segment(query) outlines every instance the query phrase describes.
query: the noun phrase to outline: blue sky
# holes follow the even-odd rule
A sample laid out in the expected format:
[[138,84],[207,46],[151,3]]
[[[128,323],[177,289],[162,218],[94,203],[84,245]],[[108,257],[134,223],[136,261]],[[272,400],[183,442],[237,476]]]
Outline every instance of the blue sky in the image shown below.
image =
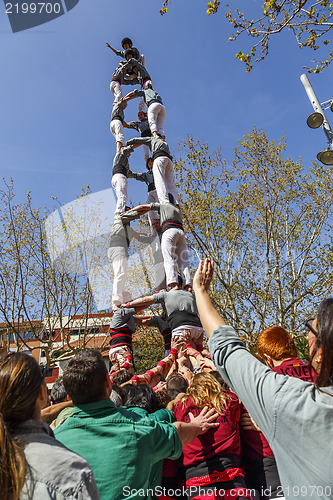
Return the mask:
[[[173,0],[168,14],[162,17],[159,13],[161,0],[123,0],[119,2],[108,0],[80,0],[79,4],[64,16],[36,28],[12,34],[3,3],[0,7],[0,22],[1,108],[0,123],[1,177],[13,177],[18,201],[22,201],[26,192],[31,191],[34,205],[47,206],[51,211],[54,203],[50,197],[55,195],[63,203],[71,202],[81,191],[81,186],[90,185],[92,192],[110,188],[112,161],[115,150],[114,140],[109,130],[109,121],[113,97],[109,89],[110,80],[118,59],[105,45],[106,41],[119,48],[122,37],[129,36],[146,58],[146,65],[156,89],[162,97],[167,111],[165,126],[169,147],[177,153],[179,141],[189,134],[209,142],[212,148],[221,147],[222,157],[231,162],[236,141],[253,127],[263,128],[271,139],[279,139],[285,131],[287,142],[287,154],[295,159],[301,157],[307,167],[326,143],[322,130],[311,131],[306,124],[306,118],[313,111],[299,78],[305,64],[309,64],[314,54],[299,49],[291,33],[280,35],[273,41],[268,58],[254,67],[249,75],[234,56],[241,48],[246,52],[246,39],[239,43],[226,43],[229,28],[222,9],[214,16],[206,16],[205,1]],[[310,79],[321,102],[331,97],[332,68],[319,75],[311,75]],[[145,186],[131,180],[129,194],[133,202],[145,201]],[[131,169],[143,172],[142,152],[138,149],[131,157]],[[126,120],[136,119],[138,100],[132,100],[126,111]],[[244,0],[230,4],[245,5],[254,9],[260,4]],[[134,137],[134,131],[125,130],[126,138]]]

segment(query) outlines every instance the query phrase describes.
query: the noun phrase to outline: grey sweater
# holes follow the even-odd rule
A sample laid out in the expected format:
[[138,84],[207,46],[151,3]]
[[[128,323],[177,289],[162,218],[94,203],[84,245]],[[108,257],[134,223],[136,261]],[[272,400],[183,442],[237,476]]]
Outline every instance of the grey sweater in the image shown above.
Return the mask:
[[172,204],[167,204],[151,203],[150,206],[151,210],[155,210],[159,212],[160,214],[160,223],[162,227],[165,221],[172,220],[178,222],[181,226],[182,222],[182,215],[180,209],[176,207]]
[[333,491],[333,387],[322,389],[329,394],[316,390],[313,384],[296,378],[274,373],[250,354],[231,326],[221,326],[216,329],[211,336],[208,343],[215,364],[224,379],[241,400],[267,439],[274,453],[277,464],[285,498],[327,500],[331,500]]
[[148,192],[155,190],[154,176],[153,175],[152,171],[149,171],[141,173],[137,173],[130,171],[129,170],[129,175],[135,179],[141,182],[145,182],[147,184],[148,188]]
[[135,96],[139,96],[143,98],[147,106],[148,107],[155,102],[158,102],[163,105],[163,103],[162,99],[158,93],[151,89],[141,90],[136,89],[133,91]]
[[189,312],[193,314],[198,314],[198,312],[194,295],[190,292],[185,290],[179,289],[181,290],[175,290],[168,292],[162,291],[154,294],[154,303],[159,303],[164,302],[165,306],[168,316],[172,314],[177,311],[184,311]]
[[137,131],[141,133],[141,137],[149,137],[151,136],[151,132],[149,126],[148,120],[146,118],[145,120],[132,122],[128,123],[128,128],[132,128],[137,130]]
[[136,328],[135,322],[133,316],[136,313],[135,308],[123,308],[116,310],[113,314],[110,326],[111,329],[117,329],[127,327],[134,332],[135,332]]
[[110,247],[113,248],[119,247],[123,247],[128,255],[128,251],[130,243],[133,237],[134,238],[143,243],[150,244],[152,239],[151,235],[143,234],[137,232],[131,228],[129,223],[125,224],[120,217],[116,218],[112,226],[110,241]]
[[[139,50],[135,47],[131,47],[132,52],[133,51],[134,57],[137,61],[138,60],[140,59],[140,55]],[[121,57],[125,58],[125,50],[116,50],[116,55],[120,56]]]
[[125,102],[122,98],[121,100],[113,104],[111,118],[111,120],[117,119],[121,121],[123,124],[124,118],[124,102]]
[[129,69],[130,68],[124,69],[126,65],[126,64],[122,66],[118,66],[115,70],[112,76],[112,80],[120,81],[119,82],[120,84],[125,85],[133,85],[133,80],[131,79],[126,79],[126,73]]
[[140,137],[130,139],[126,142],[126,146],[129,146],[137,144],[143,145],[143,144],[147,145],[150,149],[152,153],[152,158],[154,159],[161,156],[166,156],[172,160],[172,157],[170,153],[169,147],[166,141],[164,141],[161,137],[157,136],[150,137]]
[[115,175],[116,173],[120,173],[126,176],[127,178],[129,170],[129,165],[128,156],[125,154],[132,149],[124,147],[117,153],[116,154],[113,161],[113,168],[112,175]]
[[142,85],[146,80],[151,80],[151,78],[148,72],[145,67],[140,64],[138,60],[132,58],[124,65],[124,69],[125,79],[126,77],[126,73],[130,72],[131,75],[133,71],[133,67],[136,67],[138,70],[137,77],[132,79],[131,81],[133,85],[138,84]]

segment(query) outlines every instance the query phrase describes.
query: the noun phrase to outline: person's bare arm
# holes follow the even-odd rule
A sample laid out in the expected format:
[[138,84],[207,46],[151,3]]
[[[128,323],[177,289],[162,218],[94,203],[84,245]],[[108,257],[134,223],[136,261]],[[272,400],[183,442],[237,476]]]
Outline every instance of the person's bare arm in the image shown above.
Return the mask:
[[138,212],[140,216],[150,211],[150,204],[145,204],[143,205],[139,205],[133,208],[132,211],[136,211]]
[[112,47],[111,47],[109,43],[106,42],[107,47],[111,49],[116,55],[118,55],[116,50]]
[[211,428],[218,427],[220,423],[215,423],[214,421],[218,417],[218,413],[213,409],[208,410],[208,407],[204,407],[203,409],[197,417],[194,417],[192,413],[189,413],[191,423],[177,422],[173,423],[177,430],[183,446],[185,446],[194,440],[197,436],[205,433]]
[[125,101],[128,101],[133,99],[137,97],[139,97],[134,94],[134,91],[132,91],[128,93],[124,98]]
[[54,420],[63,409],[67,407],[72,407],[74,406],[73,402],[70,399],[69,401],[65,401],[60,403],[55,404],[41,410],[41,419],[43,422],[50,423]]
[[213,305],[209,296],[208,291],[212,279],[214,268],[213,260],[206,258],[204,262],[200,261],[199,265],[194,278],[193,287],[201,322],[206,333],[209,338],[214,331],[220,326],[225,326],[226,324]]
[[138,312],[140,307],[142,309],[143,309],[153,304],[154,300],[154,297],[152,296],[147,296],[145,297],[144,297],[132,300],[125,304],[122,304],[121,307],[126,307],[130,308],[135,307],[133,308],[138,308]]

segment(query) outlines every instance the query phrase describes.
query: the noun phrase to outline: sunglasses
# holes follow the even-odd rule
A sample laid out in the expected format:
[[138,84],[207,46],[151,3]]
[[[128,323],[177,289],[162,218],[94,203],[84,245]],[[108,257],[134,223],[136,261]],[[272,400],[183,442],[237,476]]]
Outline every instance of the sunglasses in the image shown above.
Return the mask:
[[310,331],[317,337],[318,337],[318,333],[312,326],[312,322],[313,322],[315,318],[311,318],[307,320],[306,321],[304,324],[305,328],[306,328]]

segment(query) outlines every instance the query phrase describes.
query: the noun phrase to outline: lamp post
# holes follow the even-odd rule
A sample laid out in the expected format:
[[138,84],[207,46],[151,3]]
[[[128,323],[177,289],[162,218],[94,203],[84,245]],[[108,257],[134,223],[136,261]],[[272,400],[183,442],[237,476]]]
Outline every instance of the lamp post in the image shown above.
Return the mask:
[[333,165],[333,134],[332,130],[323,110],[322,105],[324,105],[326,110],[329,106],[333,112],[332,106],[333,108],[332,100],[326,101],[324,103],[320,104],[306,74],[302,74],[300,78],[306,92],[312,105],[314,112],[307,118],[307,123],[310,128],[319,128],[321,125],[328,141],[329,147],[323,151],[319,152],[317,155],[317,159],[326,165]]

